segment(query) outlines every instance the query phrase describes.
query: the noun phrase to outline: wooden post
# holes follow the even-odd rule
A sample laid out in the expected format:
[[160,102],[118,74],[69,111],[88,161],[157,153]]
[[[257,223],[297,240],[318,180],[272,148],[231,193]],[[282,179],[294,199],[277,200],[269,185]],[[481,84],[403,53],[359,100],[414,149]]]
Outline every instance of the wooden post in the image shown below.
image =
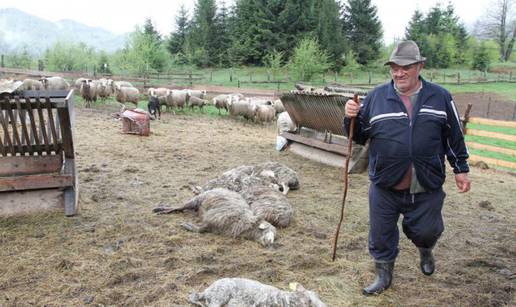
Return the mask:
[[267,70],[267,81],[270,81],[271,80],[270,75],[270,70]]
[[192,76],[192,72],[190,69],[189,74],[189,81],[191,87],[193,84]]
[[491,102],[491,97],[489,97],[489,100],[486,113],[486,118],[490,118],[489,117]]
[[434,74],[432,70],[430,73],[430,81],[433,82],[433,76]]
[[238,79],[237,83],[238,81],[237,86],[239,89],[240,87],[240,81]]
[[368,84],[371,84],[372,80],[372,75],[370,71],[368,71]]
[[509,81],[512,81],[512,70],[509,74]]
[[250,71],[249,78],[250,82],[252,82],[253,73],[254,72]]
[[515,120],[516,118],[516,102],[514,105],[512,117],[512,120]]
[[[278,79],[277,86],[277,90],[279,93],[280,89],[280,82]],[[515,106],[516,107],[516,103]],[[514,109],[516,110],[516,108]],[[513,116],[514,118],[514,115]]]
[[210,82],[214,81],[213,80],[213,76],[212,78],[213,72],[213,70],[210,70]]
[[354,83],[353,82],[353,74],[354,73],[350,72],[350,84]]
[[335,82],[337,82],[338,78],[338,73],[339,72],[335,71]]
[[230,68],[230,82],[233,82],[233,68]]
[[460,76],[460,72],[457,72],[457,84],[460,84],[461,83]]
[[446,75],[444,71],[443,73],[443,83],[447,82],[446,81]]

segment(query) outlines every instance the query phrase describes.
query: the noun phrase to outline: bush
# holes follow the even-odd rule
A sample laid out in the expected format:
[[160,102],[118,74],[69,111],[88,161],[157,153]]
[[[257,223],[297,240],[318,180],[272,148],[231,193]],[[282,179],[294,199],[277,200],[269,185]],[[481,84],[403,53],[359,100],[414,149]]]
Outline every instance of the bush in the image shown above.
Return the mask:
[[288,63],[288,67],[292,74],[297,80],[304,81],[309,81],[317,74],[325,72],[330,66],[328,59],[328,55],[323,51],[320,48],[317,40],[310,38],[306,38],[302,40],[294,50],[293,54]]

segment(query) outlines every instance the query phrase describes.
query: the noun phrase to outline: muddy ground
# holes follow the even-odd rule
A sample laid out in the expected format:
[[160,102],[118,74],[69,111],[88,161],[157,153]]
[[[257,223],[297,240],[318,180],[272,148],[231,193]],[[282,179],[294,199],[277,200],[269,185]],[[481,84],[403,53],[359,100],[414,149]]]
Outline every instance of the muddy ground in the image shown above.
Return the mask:
[[[367,198],[368,180],[365,174],[351,175],[344,222],[340,234],[336,262],[331,262],[332,242],[339,215],[343,188],[343,171],[301,158],[290,152],[275,152],[275,125],[259,125],[228,117],[199,114],[164,114],[161,121],[151,122],[152,136],[142,137],[121,134],[121,122],[111,118],[107,112],[93,112],[78,108],[76,120],[76,145],[80,184],[80,214],[67,219],[59,212],[20,217],[0,218],[0,306],[81,306],[188,306],[187,295],[222,277],[245,277],[286,289],[289,282],[297,282],[314,291],[330,306],[491,306],[515,305],[516,238],[516,176],[492,170],[471,169],[472,191],[466,194],[457,193],[452,179],[445,184],[447,195],[443,212],[446,229],[436,248],[437,272],[429,278],[420,273],[416,248],[402,235],[392,288],[379,297],[361,296],[361,289],[374,278],[373,264],[367,250],[368,212]],[[179,204],[192,197],[191,186],[201,184],[233,167],[265,161],[279,161],[298,171],[302,188],[289,194],[289,199],[295,210],[295,222],[287,228],[278,230],[278,243],[267,249],[252,241],[226,238],[210,234],[195,234],[183,230],[178,224],[196,219],[188,213],[156,217],[151,211],[155,206]]]

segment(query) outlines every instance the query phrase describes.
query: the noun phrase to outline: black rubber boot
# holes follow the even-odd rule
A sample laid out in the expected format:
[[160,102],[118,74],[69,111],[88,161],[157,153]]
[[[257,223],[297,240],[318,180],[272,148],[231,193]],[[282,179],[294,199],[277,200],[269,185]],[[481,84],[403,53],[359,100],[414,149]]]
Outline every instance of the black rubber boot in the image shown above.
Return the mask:
[[420,267],[423,274],[428,275],[432,275],[435,269],[435,262],[434,258],[432,254],[432,248],[418,248],[420,253]]
[[376,279],[372,284],[367,287],[363,289],[363,295],[369,295],[380,294],[386,289],[390,287],[392,281],[392,277],[394,265],[394,261],[392,262],[381,262],[383,263],[375,262],[376,274]]

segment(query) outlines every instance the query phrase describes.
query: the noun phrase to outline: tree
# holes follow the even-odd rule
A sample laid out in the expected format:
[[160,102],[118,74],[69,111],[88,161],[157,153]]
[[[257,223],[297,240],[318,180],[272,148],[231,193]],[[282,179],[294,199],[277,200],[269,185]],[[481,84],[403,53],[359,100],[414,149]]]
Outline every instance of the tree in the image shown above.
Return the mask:
[[46,69],[53,71],[80,71],[89,70],[93,71],[96,55],[93,48],[83,43],[76,44],[65,42],[57,42],[45,51],[43,56]]
[[199,66],[210,66],[214,64],[214,60],[217,56],[216,51],[217,39],[215,25],[216,5],[214,0],[198,0],[194,9],[194,13],[191,25],[191,29],[188,40],[190,45],[188,49],[190,58],[195,62],[193,63]]
[[489,69],[490,62],[488,50],[484,42],[483,42],[475,49],[474,53],[473,58],[472,68],[475,69],[482,71],[487,71],[488,67]]
[[162,42],[162,40],[161,36],[158,31],[154,27],[150,18],[146,18],[144,24],[143,28],[143,32],[144,34],[149,36],[160,43]]
[[157,40],[156,36],[148,32],[146,33],[138,26],[136,26],[135,31],[131,33],[126,45],[122,51],[117,54],[117,66],[123,70],[135,73],[142,74],[149,72],[158,72],[163,71],[167,64],[167,52],[160,42]]
[[214,45],[214,49],[215,59],[213,59],[213,62],[221,66],[227,66],[231,64],[232,60],[231,54],[228,52],[231,46],[232,39],[231,34],[230,18],[224,1],[222,1],[220,5],[220,9],[215,18],[214,28],[214,33],[216,40]]
[[297,80],[304,81],[309,81],[317,74],[325,72],[330,66],[328,62],[328,56],[320,47],[316,39],[310,38],[305,38],[299,42],[298,46],[294,49],[293,54],[289,61],[288,66],[289,69]]
[[334,69],[339,69],[343,64],[343,54],[349,49],[342,30],[342,25],[340,19],[340,5],[334,0],[320,0],[316,5],[315,9],[318,17],[315,30],[315,34],[322,49],[327,51]]
[[475,27],[475,31],[478,36],[482,38],[493,39],[498,43],[500,61],[504,62],[509,60],[511,56],[516,38],[516,14],[514,14],[514,8],[516,0],[494,0],[489,6],[484,17],[483,15]]
[[376,6],[372,5],[370,0],[349,0],[348,4],[345,5],[343,17],[344,33],[346,33],[348,41],[351,42],[351,48],[356,56],[357,62],[363,65],[370,63],[379,57],[382,44],[382,38],[383,32],[381,23],[377,15],[377,10]]
[[187,35],[188,35],[189,22],[188,17],[188,13],[183,3],[180,8],[175,20],[176,24],[176,30],[170,34],[170,36],[167,42],[167,49],[171,54],[175,55],[180,54],[184,54]]
[[317,21],[315,9],[315,0],[285,0],[277,20],[280,30],[281,28],[280,40],[281,46],[277,49],[280,51],[284,51],[287,57],[291,56],[295,46],[298,46],[299,42],[309,36],[313,36],[313,31],[315,30]]

